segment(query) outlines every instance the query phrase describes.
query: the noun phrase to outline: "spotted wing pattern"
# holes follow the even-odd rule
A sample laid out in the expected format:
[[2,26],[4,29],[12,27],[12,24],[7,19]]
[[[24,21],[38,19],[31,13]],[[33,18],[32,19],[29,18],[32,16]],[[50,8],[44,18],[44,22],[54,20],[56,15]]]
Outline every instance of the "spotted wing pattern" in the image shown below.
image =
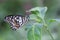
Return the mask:
[[5,17],[5,21],[9,23],[11,26],[12,30],[16,30],[17,29],[27,22],[28,21],[28,17],[27,16],[15,15],[9,15]]

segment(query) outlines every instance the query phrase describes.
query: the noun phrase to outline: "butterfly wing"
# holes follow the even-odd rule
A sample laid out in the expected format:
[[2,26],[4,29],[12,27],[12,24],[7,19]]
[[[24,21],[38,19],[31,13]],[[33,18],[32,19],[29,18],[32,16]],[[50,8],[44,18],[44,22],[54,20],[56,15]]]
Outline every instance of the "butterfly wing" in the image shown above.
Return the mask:
[[10,24],[12,29],[15,30],[22,26],[28,19],[27,18],[27,17],[19,15],[13,16],[14,15],[10,15],[5,17],[5,21],[9,23]]

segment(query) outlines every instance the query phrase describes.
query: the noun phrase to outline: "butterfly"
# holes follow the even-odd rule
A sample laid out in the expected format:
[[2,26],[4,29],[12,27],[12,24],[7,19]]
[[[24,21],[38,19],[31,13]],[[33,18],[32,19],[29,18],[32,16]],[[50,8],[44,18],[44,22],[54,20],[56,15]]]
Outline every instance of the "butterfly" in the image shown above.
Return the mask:
[[28,16],[16,15],[9,15],[7,16],[3,19],[11,25],[10,29],[11,28],[13,30],[17,30],[17,29],[25,24],[28,20]]

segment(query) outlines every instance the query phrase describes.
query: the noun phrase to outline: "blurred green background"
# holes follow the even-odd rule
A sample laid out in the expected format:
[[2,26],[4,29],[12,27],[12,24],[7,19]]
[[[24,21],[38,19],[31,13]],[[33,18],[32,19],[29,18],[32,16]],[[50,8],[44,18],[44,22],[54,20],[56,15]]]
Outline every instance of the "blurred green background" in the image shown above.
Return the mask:
[[[10,25],[4,21],[4,17],[8,15],[23,15],[27,14],[26,11],[26,10],[30,10],[28,9],[39,6],[40,7],[47,6],[48,8],[45,19],[46,19],[46,21],[50,19],[58,18],[59,20],[60,16],[60,0],[0,0],[0,40],[27,40],[27,35],[26,37],[27,34],[25,30],[24,29],[26,26],[24,26],[18,30],[16,31],[14,31],[10,29]],[[58,23],[52,23],[54,24],[50,24],[49,27],[48,27],[52,34],[55,39],[56,40],[60,40],[60,24]],[[42,36],[42,40],[49,40],[51,38],[48,36],[49,35],[44,32],[44,35]],[[27,26],[28,27],[31,27],[29,26],[31,25]],[[27,23],[30,24],[32,23]],[[44,31],[44,30],[43,29],[43,31]]]

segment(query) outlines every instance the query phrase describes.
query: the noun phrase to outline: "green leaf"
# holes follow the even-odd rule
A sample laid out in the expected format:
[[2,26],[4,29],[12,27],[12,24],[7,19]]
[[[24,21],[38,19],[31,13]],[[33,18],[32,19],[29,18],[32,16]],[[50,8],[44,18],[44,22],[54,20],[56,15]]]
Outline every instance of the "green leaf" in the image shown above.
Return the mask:
[[42,21],[42,19],[37,16],[33,14],[30,15],[30,20],[33,20],[39,23],[43,22]]
[[60,22],[60,19],[52,19],[48,21],[49,24],[55,22]]
[[48,21],[50,22],[48,23],[56,22],[56,20],[52,19]]
[[31,13],[36,15],[43,19],[47,10],[47,7],[37,7],[33,8],[26,12],[31,12]]
[[41,40],[41,25],[33,25],[32,28],[30,28],[27,34],[28,40]]

